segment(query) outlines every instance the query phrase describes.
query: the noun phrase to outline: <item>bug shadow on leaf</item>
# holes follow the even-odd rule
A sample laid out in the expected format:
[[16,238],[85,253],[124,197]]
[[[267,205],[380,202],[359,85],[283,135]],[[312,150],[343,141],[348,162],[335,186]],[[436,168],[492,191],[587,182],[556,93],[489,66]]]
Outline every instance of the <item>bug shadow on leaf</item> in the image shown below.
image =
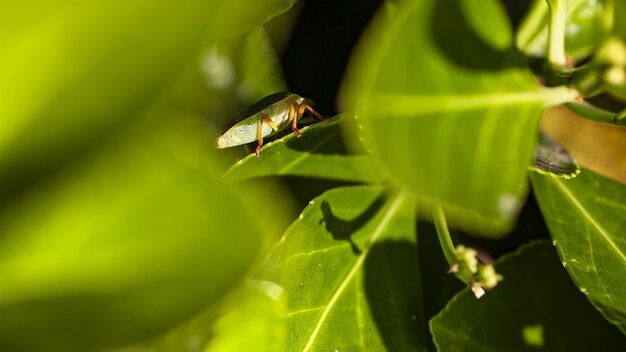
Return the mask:
[[334,240],[342,241],[341,240],[347,241],[350,245],[352,250],[355,255],[360,255],[361,251],[351,238],[352,235],[362,227],[370,220],[374,217],[376,213],[380,210],[384,203],[384,197],[381,195],[368,206],[360,215],[353,219],[349,220],[345,220],[338,217],[334,214],[330,204],[326,201],[321,202],[321,209],[323,217],[318,224],[325,224],[327,231],[332,235]]

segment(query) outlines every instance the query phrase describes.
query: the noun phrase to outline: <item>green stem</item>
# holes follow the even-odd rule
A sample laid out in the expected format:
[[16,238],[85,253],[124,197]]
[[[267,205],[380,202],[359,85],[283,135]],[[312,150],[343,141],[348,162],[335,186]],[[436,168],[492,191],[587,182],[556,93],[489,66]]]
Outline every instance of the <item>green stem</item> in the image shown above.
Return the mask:
[[451,266],[457,262],[456,255],[456,251],[453,244],[448,228],[443,209],[440,205],[436,205],[433,210],[433,218],[437,233],[444,255],[450,266]]
[[560,68],[566,65],[565,44],[565,33],[566,11],[566,0],[546,0],[550,10],[549,15],[549,29],[548,58],[550,63],[555,67]]
[[594,106],[590,104],[572,103],[566,103],[565,106],[579,116],[586,119],[606,124],[614,125],[622,127],[626,127],[626,109],[622,110],[623,111],[617,113],[613,112]]

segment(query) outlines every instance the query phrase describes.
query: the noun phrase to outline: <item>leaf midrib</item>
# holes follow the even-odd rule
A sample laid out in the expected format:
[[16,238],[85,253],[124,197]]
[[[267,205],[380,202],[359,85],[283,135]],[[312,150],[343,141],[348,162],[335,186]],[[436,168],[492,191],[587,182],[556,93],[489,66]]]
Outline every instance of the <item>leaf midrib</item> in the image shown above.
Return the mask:
[[385,93],[373,93],[370,102],[370,106],[379,106],[384,107],[384,116],[405,117],[412,117],[416,115],[441,112],[473,110],[497,106],[533,103],[542,103],[546,105],[557,105],[568,101],[572,101],[579,95],[574,91],[565,87],[548,88],[526,91],[499,93],[469,94],[436,94],[428,95]]
[[367,246],[362,253],[354,263],[352,267],[335,291],[326,305],[307,343],[303,349],[303,352],[309,351],[313,345],[317,337],[329,314],[338,300],[363,264],[373,245],[378,239],[397,210],[404,201],[407,196],[405,191],[400,191],[395,197],[392,203],[382,219],[374,230],[371,238]]
[[568,199],[583,216],[597,231],[600,235],[613,250],[622,261],[626,264],[626,256],[613,241],[608,234],[605,229],[600,226],[595,220],[578,201],[574,195],[560,182],[555,179],[551,178],[549,179],[556,184],[558,189],[563,193],[566,199]]

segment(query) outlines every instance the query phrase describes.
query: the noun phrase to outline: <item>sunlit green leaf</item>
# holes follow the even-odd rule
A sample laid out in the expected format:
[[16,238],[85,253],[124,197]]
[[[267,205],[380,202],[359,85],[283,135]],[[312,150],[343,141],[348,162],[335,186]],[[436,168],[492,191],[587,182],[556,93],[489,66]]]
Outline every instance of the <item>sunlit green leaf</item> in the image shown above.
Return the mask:
[[626,333],[626,297],[624,293],[624,279],[626,275],[626,240],[623,233],[626,228],[626,185],[600,176],[584,168],[579,176],[571,180],[561,180],[537,174],[532,174],[532,184],[549,229],[564,264],[577,285],[594,305],[611,322],[617,325]]
[[607,322],[602,317],[586,300],[572,283],[565,270],[559,263],[556,251],[546,242],[535,242],[525,246],[517,252],[506,256],[496,262],[497,271],[504,275],[504,280],[494,289],[479,300],[467,289],[455,296],[444,310],[430,322],[435,342],[441,351],[536,351],[540,349],[546,351],[621,350],[626,344],[626,337],[616,328]]
[[243,286],[230,297],[225,305],[226,310],[220,320],[215,324],[214,331],[215,338],[210,341],[204,350],[210,352],[229,352],[244,351],[250,349],[250,341],[254,341],[254,349],[260,351],[283,351],[287,350],[279,347],[284,338],[285,328],[282,322],[285,313],[283,305],[276,302],[277,296],[282,293],[282,289],[270,282],[247,280]]
[[[509,229],[522,203],[526,190],[526,168],[531,162],[534,150],[537,122],[544,105],[574,98],[573,93],[565,89],[544,89],[538,86],[517,52],[498,50],[476,36],[456,1],[406,1],[388,15],[382,14],[371,27],[353,61],[356,66],[346,87],[348,105],[357,108],[365,142],[391,174],[412,188],[428,215],[433,204],[441,204],[452,224],[467,230],[485,235],[498,235]],[[483,25],[493,32],[508,31],[505,20],[485,17]]]
[[240,180],[253,177],[283,175],[302,176],[356,182],[364,182],[375,183],[381,181],[383,176],[371,157],[365,154],[352,154],[347,151],[343,139],[341,128],[341,123],[350,123],[351,114],[346,116],[338,116],[301,129],[302,136],[299,138],[293,133],[265,145],[260,151],[261,158],[256,158],[254,154],[249,155],[232,166],[224,177],[230,180]]
[[[567,54],[578,58],[588,54],[600,43],[607,33],[603,33],[602,19],[603,9],[602,2],[597,0],[568,0],[566,6],[567,15],[565,31],[565,49]],[[538,57],[545,57],[547,53],[548,33],[548,17],[549,9],[546,0],[535,0],[528,14],[520,26],[516,39],[518,48],[528,55]]]
[[4,202],[0,221],[0,351],[75,351],[112,346],[157,334],[183,322],[220,297],[242,277],[254,258],[261,242],[261,231],[247,207],[230,187],[222,182],[214,170],[214,157],[206,156],[212,142],[202,130],[203,124],[184,116],[175,116],[176,123],[144,123],[104,146],[100,151],[67,168],[65,172],[14,201],[18,205],[7,210]]
[[[334,189],[313,200],[272,250],[253,276],[266,295],[273,298],[282,311],[280,328],[284,332],[276,334],[275,351],[410,351],[423,350],[425,344],[425,328],[421,304],[421,288],[414,225],[414,211],[410,195],[403,191],[387,196],[382,188],[371,186],[355,186]],[[260,328],[230,329],[230,334],[215,337],[222,344],[229,340],[249,340]],[[257,309],[243,303],[243,309]],[[240,312],[235,316],[247,316]],[[239,323],[232,321],[233,327]]]

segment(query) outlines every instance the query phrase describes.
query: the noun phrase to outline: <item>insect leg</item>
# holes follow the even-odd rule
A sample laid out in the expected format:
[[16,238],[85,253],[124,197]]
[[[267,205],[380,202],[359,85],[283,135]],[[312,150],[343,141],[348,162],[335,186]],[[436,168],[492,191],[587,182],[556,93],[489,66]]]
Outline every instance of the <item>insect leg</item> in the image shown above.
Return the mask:
[[317,118],[320,122],[328,118],[322,116],[313,109],[312,106],[309,105],[305,103],[303,103],[300,108],[300,109],[304,109],[303,108],[307,110],[312,114],[313,114],[315,118]]
[[277,127],[267,114],[263,114],[259,120],[257,131],[257,134],[258,144],[255,150],[255,154],[258,159],[260,157],[259,152],[260,149],[263,144],[263,122],[265,121],[269,125],[275,130],[277,130]]
[[299,103],[295,102],[290,106],[289,111],[289,117],[292,123],[292,128],[294,132],[296,132],[297,136],[300,137],[301,133],[297,127],[297,124],[302,115],[300,111],[302,107],[298,108],[298,104]]

